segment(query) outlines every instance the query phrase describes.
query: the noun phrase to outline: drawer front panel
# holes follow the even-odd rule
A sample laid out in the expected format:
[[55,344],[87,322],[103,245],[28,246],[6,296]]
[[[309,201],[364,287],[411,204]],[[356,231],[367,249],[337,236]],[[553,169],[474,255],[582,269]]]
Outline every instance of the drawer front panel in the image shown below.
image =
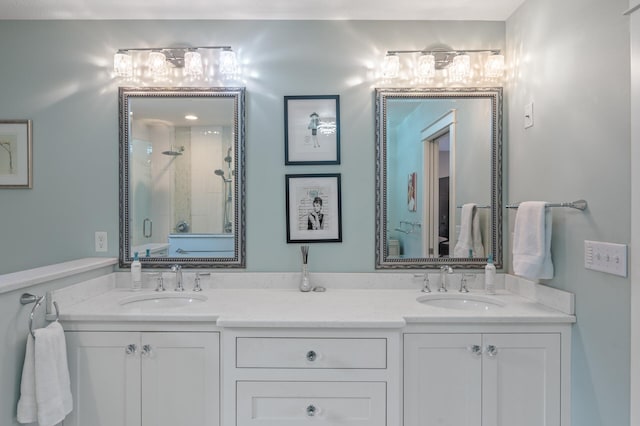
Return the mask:
[[237,382],[237,426],[297,426],[310,421],[316,425],[367,426],[386,426],[386,383],[382,382]]
[[236,364],[237,368],[293,368],[358,369],[385,369],[387,362],[387,342],[384,338],[366,339],[304,338],[237,338]]

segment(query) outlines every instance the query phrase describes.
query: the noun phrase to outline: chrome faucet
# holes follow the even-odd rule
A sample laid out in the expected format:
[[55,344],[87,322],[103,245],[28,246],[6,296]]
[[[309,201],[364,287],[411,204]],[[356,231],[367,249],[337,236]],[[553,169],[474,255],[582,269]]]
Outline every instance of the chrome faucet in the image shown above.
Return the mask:
[[453,270],[450,266],[446,265],[442,265],[440,269],[440,286],[438,290],[440,292],[447,292],[447,287],[446,278],[447,274],[453,274]]
[[210,272],[202,273],[204,272],[196,272],[196,276],[195,278],[193,292],[198,292],[202,291],[201,282],[201,277],[204,276],[210,276]]
[[171,271],[176,273],[176,284],[175,291],[184,291],[182,272],[182,268],[180,264],[176,264],[172,266],[171,267]]
[[423,279],[423,286],[421,290],[421,291],[426,293],[430,293],[431,291],[429,284],[429,280],[428,273],[425,272],[424,274],[414,274],[414,277]]
[[471,274],[463,273],[461,279],[459,292],[464,293],[468,293],[469,291],[467,285],[467,280],[472,277],[475,278],[475,274]]

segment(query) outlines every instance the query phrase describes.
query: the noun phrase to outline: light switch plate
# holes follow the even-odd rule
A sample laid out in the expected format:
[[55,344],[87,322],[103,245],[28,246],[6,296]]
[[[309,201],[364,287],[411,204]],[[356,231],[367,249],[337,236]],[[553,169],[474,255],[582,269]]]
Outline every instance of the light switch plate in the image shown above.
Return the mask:
[[612,274],[624,277],[627,277],[627,245],[603,242],[585,240],[584,244],[585,252],[585,268],[598,271]]
[[526,129],[532,127],[534,123],[533,108],[533,102],[529,102],[531,103],[526,104],[524,108],[524,128]]

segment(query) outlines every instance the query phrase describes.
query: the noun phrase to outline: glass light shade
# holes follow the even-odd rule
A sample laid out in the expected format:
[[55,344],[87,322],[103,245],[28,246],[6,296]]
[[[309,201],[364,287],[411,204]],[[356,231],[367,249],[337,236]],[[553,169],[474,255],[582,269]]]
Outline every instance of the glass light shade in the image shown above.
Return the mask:
[[458,82],[463,82],[469,78],[471,69],[470,64],[470,57],[465,54],[454,56],[452,63],[449,67],[449,77],[451,81]]
[[166,62],[166,56],[161,52],[155,51],[149,52],[148,64],[148,68],[151,75],[157,77],[166,75],[168,72],[168,68]]
[[485,64],[485,78],[500,78],[504,75],[505,61],[503,55],[496,54],[488,57]]
[[383,67],[383,76],[386,78],[397,78],[399,74],[400,65],[399,60],[399,56],[393,54],[390,55],[386,55],[384,60]]
[[117,52],[114,56],[114,72],[116,76],[121,77],[132,77],[133,73],[133,63],[132,58],[129,54],[121,52]]
[[220,62],[219,69],[221,74],[230,75],[236,73],[237,69],[237,64],[235,52],[228,50],[224,50],[220,52]]
[[432,79],[435,75],[435,56],[431,54],[421,54],[418,59],[417,68],[416,72],[418,77],[422,79]]
[[202,57],[200,53],[196,51],[187,51],[184,56],[184,75],[194,78],[201,78],[203,74],[203,66]]

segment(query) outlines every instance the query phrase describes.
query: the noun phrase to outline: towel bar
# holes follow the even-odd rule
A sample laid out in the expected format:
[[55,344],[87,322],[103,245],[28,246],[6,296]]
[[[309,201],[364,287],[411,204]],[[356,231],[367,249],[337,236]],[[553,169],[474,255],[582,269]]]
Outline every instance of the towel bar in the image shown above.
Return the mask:
[[[550,203],[547,204],[547,207],[565,207],[577,209],[582,211],[586,209],[588,205],[586,200],[578,200],[570,202]],[[518,207],[520,203],[507,204],[505,208],[513,209]]]
[[[39,297],[29,293],[25,293],[21,295],[20,302],[23,306],[24,305],[36,302],[32,309],[29,316],[29,331],[33,338],[36,338],[33,330],[33,320],[35,311],[42,303],[45,299],[45,296],[41,296]],[[56,316],[55,321],[57,321],[59,317],[59,308],[56,302],[54,300],[53,304],[55,308],[56,312]]]

